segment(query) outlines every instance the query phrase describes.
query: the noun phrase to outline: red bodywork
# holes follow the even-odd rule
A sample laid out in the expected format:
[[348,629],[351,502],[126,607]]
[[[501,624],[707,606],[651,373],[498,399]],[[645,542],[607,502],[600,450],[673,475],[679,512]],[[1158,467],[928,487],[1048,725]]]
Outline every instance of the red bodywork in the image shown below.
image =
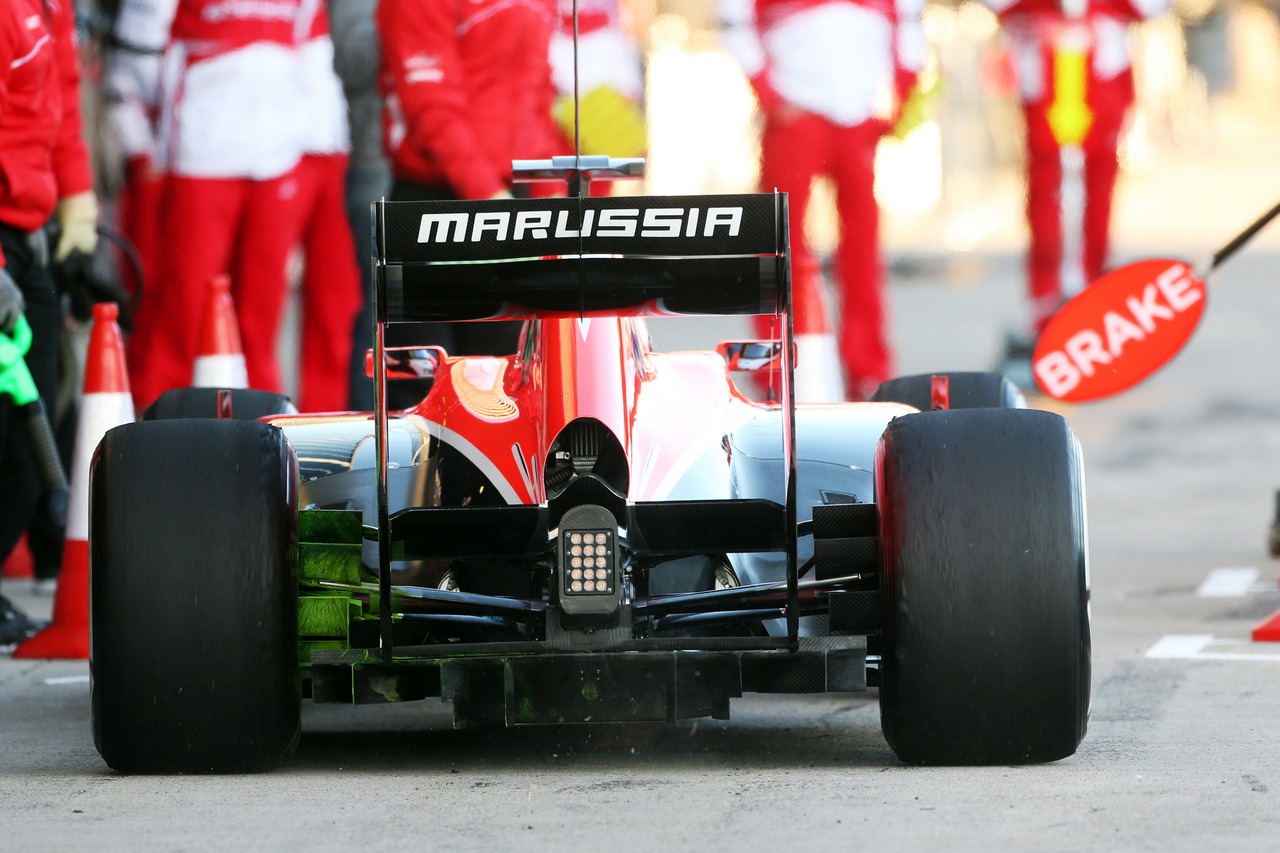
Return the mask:
[[662,500],[692,461],[722,442],[733,421],[746,417],[751,403],[734,389],[727,376],[723,360],[713,352],[654,353],[650,348],[643,319],[635,318],[544,319],[527,325],[519,356],[450,358],[437,376],[431,393],[414,411],[467,440],[500,471],[521,503],[540,504],[547,499],[543,478],[548,451],[563,428],[576,419],[592,418],[606,426],[620,442],[629,464],[627,496],[631,501]]

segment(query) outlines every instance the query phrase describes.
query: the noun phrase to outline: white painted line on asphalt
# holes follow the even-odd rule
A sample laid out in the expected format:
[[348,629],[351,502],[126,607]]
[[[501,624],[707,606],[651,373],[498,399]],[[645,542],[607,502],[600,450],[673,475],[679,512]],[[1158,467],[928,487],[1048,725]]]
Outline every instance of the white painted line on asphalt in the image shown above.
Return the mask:
[[1166,635],[1145,653],[1147,658],[1158,659],[1185,659],[1192,658],[1199,654],[1208,643],[1213,640],[1213,635]]
[[87,675],[78,675],[76,676],[56,677],[43,679],[46,685],[56,685],[71,684],[88,683],[91,678]]
[[1229,644],[1231,641],[1215,641],[1213,635],[1166,635],[1147,651],[1146,658],[1152,659],[1204,660],[1221,661],[1257,661],[1280,662],[1280,654],[1219,653],[1202,651],[1209,644]]
[[1251,567],[1214,568],[1197,589],[1197,597],[1242,597],[1253,589],[1259,573],[1257,568]]

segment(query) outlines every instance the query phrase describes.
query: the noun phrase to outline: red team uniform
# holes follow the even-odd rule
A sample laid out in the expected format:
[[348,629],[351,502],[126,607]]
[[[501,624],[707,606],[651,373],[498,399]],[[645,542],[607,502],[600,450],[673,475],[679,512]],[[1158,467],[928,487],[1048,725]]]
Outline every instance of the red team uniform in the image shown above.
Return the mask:
[[[805,375],[805,364],[821,364],[820,342],[805,331],[826,326],[819,264],[806,243],[803,224],[813,178],[826,174],[834,182],[841,232],[836,258],[835,284],[840,303],[840,320],[836,343],[844,374],[844,397],[862,400],[892,373],[892,356],[886,333],[883,273],[879,244],[879,211],[874,195],[874,159],[878,140],[890,127],[925,58],[925,44],[919,21],[921,0],[719,0],[726,45],[740,63],[752,86],[765,119],[761,147],[760,190],[788,192],[793,274],[793,312],[798,330],[797,397],[801,400],[840,397],[838,377]],[[756,331],[763,337],[777,337],[763,322]]]
[[301,314],[298,405],[304,413],[347,409],[353,321],[363,299],[351,225],[346,216],[345,181],[350,152],[350,142],[345,97],[334,69],[334,49],[324,0],[302,0],[299,58],[308,107],[304,153],[298,169],[299,201],[299,235],[305,266],[301,290]]
[[[552,95],[548,51],[554,20],[553,0],[470,0],[460,3],[413,0],[381,0],[376,15],[382,50],[379,86],[384,98],[384,141],[393,173],[392,200],[484,199],[509,195],[512,189],[512,160],[548,158],[556,147],[550,114]],[[392,344],[437,344],[458,355],[503,354],[516,351],[520,323],[506,321],[487,323],[437,323],[398,339],[398,329],[389,330]]]
[[553,0],[469,0],[465,3],[382,0],[376,12],[383,49],[381,85],[385,100],[385,142],[397,183],[410,182],[455,198],[485,199],[510,189],[512,160],[548,156],[551,148],[549,42],[554,24]]
[[[617,0],[558,0],[558,24],[550,41],[551,75],[556,97],[556,116],[560,140],[558,154],[574,152],[573,116],[568,109],[576,92],[579,99],[578,115],[582,124],[579,140],[584,155],[605,155],[619,157],[643,157],[648,149],[643,112],[644,93],[643,64],[638,48],[628,32]],[[612,187],[607,181],[592,186],[592,195],[607,195]],[[574,7],[577,11],[577,36],[575,48]]]
[[[574,90],[575,62],[573,14],[577,8],[577,80],[579,92],[584,95],[601,86],[607,86],[638,104],[643,98],[642,62],[636,45],[626,31],[618,0],[563,0],[557,0],[557,25],[551,37],[550,54],[552,80],[558,95],[572,95]],[[599,154],[607,154],[612,152],[589,152]]]
[[1108,255],[1111,208],[1118,167],[1117,152],[1121,130],[1135,96],[1128,41],[1129,24],[1165,11],[1168,0],[984,0],[999,17],[1013,58],[1026,125],[1027,143],[1027,220],[1029,228],[1028,281],[1033,330],[1037,335],[1062,303],[1102,273]]
[[92,189],[92,177],[87,148],[82,138],[77,51],[71,0],[4,0],[15,5],[0,20],[0,58],[5,62],[0,77],[0,202],[0,223],[29,234],[45,226],[60,199]]
[[152,160],[165,177],[159,214],[157,274],[141,302],[129,346],[132,389],[139,406],[147,405],[164,390],[190,384],[198,330],[208,283],[215,275],[230,274],[251,387],[279,391],[282,385],[274,349],[286,293],[286,266],[297,215],[298,184],[295,170],[302,156],[307,115],[296,50],[299,0],[124,0],[116,26],[118,37],[126,44],[160,54],[155,61],[134,63],[138,106],[155,116]]

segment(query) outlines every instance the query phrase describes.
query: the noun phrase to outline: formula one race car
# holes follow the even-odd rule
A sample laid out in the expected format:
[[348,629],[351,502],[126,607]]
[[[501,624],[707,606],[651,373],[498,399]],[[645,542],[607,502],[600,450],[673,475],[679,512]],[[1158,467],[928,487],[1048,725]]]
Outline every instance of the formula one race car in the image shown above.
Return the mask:
[[[124,425],[107,433],[94,458],[91,492],[92,707],[96,745],[109,766],[127,772],[256,771],[281,764],[300,738],[300,703],[387,703],[437,697],[451,703],[457,726],[727,719],[732,699],[748,692],[797,693],[878,689],[884,735],[902,761],[929,765],[1056,761],[1074,752],[1085,733],[1091,686],[1085,505],[1080,445],[1060,415],[1020,407],[1017,389],[990,373],[904,377],[881,386],[878,403],[794,404],[785,195],[753,195],[377,203],[374,412],[244,418],[255,392],[203,390],[221,402]],[[781,344],[724,344],[719,352],[655,352],[645,328],[648,315],[772,316]],[[391,324],[525,319],[518,352],[504,357],[452,357],[438,348],[392,349],[384,341]],[[387,391],[400,375],[433,383],[417,405],[391,411]],[[763,403],[739,392],[727,363],[772,390]]]

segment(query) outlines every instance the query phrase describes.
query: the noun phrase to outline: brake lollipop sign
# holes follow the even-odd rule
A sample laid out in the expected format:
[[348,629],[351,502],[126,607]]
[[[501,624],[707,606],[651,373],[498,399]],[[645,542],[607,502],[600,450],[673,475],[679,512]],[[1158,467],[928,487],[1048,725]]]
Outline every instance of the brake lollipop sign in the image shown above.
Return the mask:
[[1037,340],[1032,363],[1036,382],[1047,395],[1068,402],[1084,402],[1112,396],[1137,384],[1172,359],[1193,335],[1206,305],[1206,286],[1184,261],[1156,259],[1132,263],[1098,279],[1061,309]]
[[1207,302],[1206,277],[1280,212],[1279,203],[1214,255],[1205,272],[1199,273],[1183,260],[1151,259],[1135,262],[1103,275],[1064,305],[1048,324],[1037,340],[1032,361],[1035,382],[1046,395],[1067,402],[1086,402],[1106,398],[1129,389],[1158,371],[1182,349],[1198,326]]

